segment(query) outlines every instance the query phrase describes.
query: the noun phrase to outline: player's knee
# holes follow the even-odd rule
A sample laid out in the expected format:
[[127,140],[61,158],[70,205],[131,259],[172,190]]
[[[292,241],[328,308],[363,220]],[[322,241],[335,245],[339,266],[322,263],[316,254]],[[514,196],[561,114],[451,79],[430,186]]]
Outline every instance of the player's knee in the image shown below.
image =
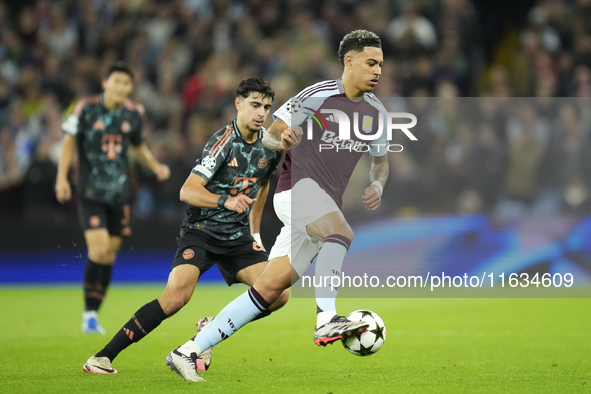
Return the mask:
[[289,290],[287,289],[285,289],[280,295],[278,299],[277,299],[275,303],[276,309],[278,309],[282,307],[288,302],[289,298]]
[[107,248],[97,248],[89,251],[88,256],[90,260],[96,263],[101,264],[111,264],[114,260],[114,254]]
[[259,292],[264,299],[271,304],[276,302],[282,295],[285,289],[277,280],[276,282],[265,280],[258,280],[255,285],[255,289]]
[[[283,292],[291,286],[291,267],[288,260],[283,261],[283,257],[276,260],[272,260],[269,264],[264,272],[255,282],[254,287],[266,301],[272,304],[279,299]],[[288,259],[286,255],[284,259]]]
[[168,294],[164,293],[159,299],[161,305],[163,310],[168,317],[172,316],[174,314],[184,307],[189,301],[191,297],[186,297],[185,295],[180,293],[174,294]]
[[174,313],[178,312],[181,309],[187,304],[189,300],[184,298],[185,297],[179,297],[171,300],[169,304],[169,309]]
[[350,226],[346,222],[341,224],[336,228],[334,233],[345,237],[351,241],[352,242],[354,238],[354,234]]
[[324,241],[328,237],[332,235],[337,235],[344,236],[352,242],[354,237],[354,234],[350,226],[344,218],[339,219],[325,224],[325,225],[320,228],[319,232],[321,236],[321,240]]

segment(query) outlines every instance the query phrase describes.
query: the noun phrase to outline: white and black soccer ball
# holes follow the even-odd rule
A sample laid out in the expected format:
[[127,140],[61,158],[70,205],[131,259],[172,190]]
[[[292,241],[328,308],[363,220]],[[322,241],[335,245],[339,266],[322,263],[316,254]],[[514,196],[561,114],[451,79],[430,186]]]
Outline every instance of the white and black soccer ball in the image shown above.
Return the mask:
[[301,101],[294,97],[289,100],[286,105],[287,110],[291,113],[295,113],[299,111],[300,110],[302,105]]
[[351,321],[363,321],[369,324],[369,326],[366,331],[351,337],[347,337],[342,339],[343,346],[351,353],[358,356],[368,356],[377,352],[384,344],[386,337],[386,328],[382,319],[374,312],[367,310],[356,310],[347,315],[347,319]]

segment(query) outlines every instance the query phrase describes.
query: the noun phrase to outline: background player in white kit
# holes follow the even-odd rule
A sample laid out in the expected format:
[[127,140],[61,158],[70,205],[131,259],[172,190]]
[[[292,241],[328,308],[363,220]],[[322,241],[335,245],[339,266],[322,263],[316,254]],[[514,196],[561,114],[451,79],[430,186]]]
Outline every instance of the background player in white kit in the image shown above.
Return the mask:
[[[339,208],[346,185],[362,152],[341,150],[324,155],[318,153],[318,142],[322,143],[322,133],[315,130],[312,141],[305,140],[292,152],[287,152],[274,200],[275,212],[285,224],[272,249],[268,266],[252,287],[260,297],[253,298],[249,292],[244,293],[225,307],[208,326],[176,351],[184,356],[174,358],[175,366],[185,380],[202,381],[197,372],[197,360],[203,351],[227,338],[268,308],[309,266],[317,252],[316,275],[327,276],[339,275],[344,258],[353,238],[353,233]],[[342,106],[339,110],[364,113],[359,119],[372,118],[371,127],[359,127],[370,134],[381,133],[381,137],[369,144],[371,162],[370,183],[362,199],[369,211],[380,207],[382,191],[388,176],[388,163],[385,146],[386,133],[377,129],[379,116],[385,116],[385,109],[371,92],[377,84],[383,63],[380,37],[368,31],[358,30],[347,34],[340,43],[339,57],[344,67],[342,79],[321,82],[303,90],[297,97],[305,105],[311,97],[315,109]],[[324,288],[317,291],[317,323],[313,338],[316,344],[325,346],[343,337],[365,330],[367,324],[349,321],[335,312],[336,289]],[[275,120],[262,141],[267,148],[287,150],[298,145],[302,136],[302,129],[295,122],[304,121],[304,116],[293,121],[285,103],[274,115]],[[355,135],[352,142],[361,141]]]

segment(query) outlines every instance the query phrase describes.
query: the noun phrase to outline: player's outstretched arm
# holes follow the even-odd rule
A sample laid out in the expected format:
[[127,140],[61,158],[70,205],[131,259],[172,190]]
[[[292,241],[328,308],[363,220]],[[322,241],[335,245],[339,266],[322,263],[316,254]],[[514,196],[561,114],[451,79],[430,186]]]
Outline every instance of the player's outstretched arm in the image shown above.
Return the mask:
[[270,179],[263,179],[260,187],[256,195],[256,201],[253,205],[249,216],[251,233],[259,245],[264,249],[260,236],[260,226],[262,214],[266,200],[268,195],[270,184]]
[[132,152],[137,160],[141,163],[140,164],[150,169],[156,176],[159,181],[163,181],[169,178],[170,174],[170,170],[168,166],[159,162],[153,155],[146,145],[143,143],[137,146],[132,146]]
[[269,149],[277,151],[278,150],[287,150],[296,147],[300,142],[303,135],[303,129],[298,126],[289,127],[281,118],[277,118],[271,126],[264,133],[262,141],[263,145]]
[[377,209],[381,204],[381,196],[389,174],[388,154],[378,157],[374,156],[370,154],[370,158],[371,166],[369,174],[370,180],[372,183],[367,189],[366,187],[362,200],[367,209],[372,211]]
[[245,212],[251,204],[258,200],[252,199],[244,195],[241,195],[234,197],[223,196],[211,193],[205,187],[207,181],[197,174],[191,173],[180,190],[180,200],[193,206],[204,208],[219,208],[223,207],[227,209],[241,213]]
[[76,150],[76,137],[69,134],[65,134],[62,146],[62,152],[58,164],[58,169],[55,188],[56,197],[59,202],[63,204],[71,199],[71,187],[68,178],[68,172]]

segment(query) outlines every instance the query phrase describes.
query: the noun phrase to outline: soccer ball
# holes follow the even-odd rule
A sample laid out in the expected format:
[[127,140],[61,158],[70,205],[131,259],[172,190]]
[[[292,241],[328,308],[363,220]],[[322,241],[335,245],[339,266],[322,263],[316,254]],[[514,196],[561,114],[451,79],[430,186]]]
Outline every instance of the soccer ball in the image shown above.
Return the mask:
[[353,321],[362,321],[367,322],[369,326],[366,331],[351,337],[347,337],[342,339],[343,346],[351,353],[358,356],[367,356],[376,353],[384,344],[386,337],[386,329],[383,320],[374,312],[367,310],[357,310],[347,315],[346,319]]
[[299,111],[301,108],[301,103],[298,99],[294,97],[289,100],[286,105],[287,110],[291,113],[295,113]]

